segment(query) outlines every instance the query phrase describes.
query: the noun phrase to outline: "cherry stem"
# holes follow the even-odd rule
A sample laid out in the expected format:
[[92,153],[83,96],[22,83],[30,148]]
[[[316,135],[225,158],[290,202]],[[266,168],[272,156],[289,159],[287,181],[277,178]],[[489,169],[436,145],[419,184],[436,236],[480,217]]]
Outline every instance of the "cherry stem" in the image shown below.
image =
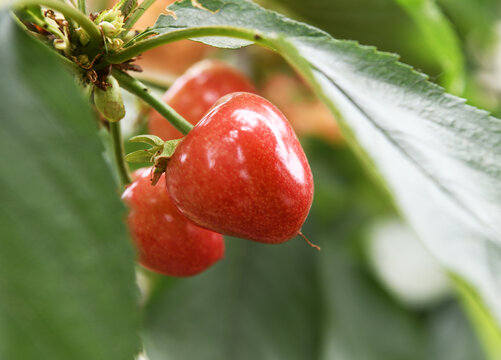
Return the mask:
[[125,186],[131,182],[131,180],[127,164],[125,161],[125,153],[122,138],[120,124],[119,122],[109,122],[109,126],[116,166],[120,182],[120,189],[123,190]]
[[142,83],[124,72],[114,68],[112,71],[113,76],[116,78],[122,88],[135,95],[143,100],[157,111],[173,125],[177,129],[183,134],[187,134],[193,127],[193,126],[160,98],[151,93],[151,91]]
[[317,245],[313,243],[300,231],[299,230],[298,235],[301,237],[307,242],[307,244],[319,251],[321,251],[321,248]]

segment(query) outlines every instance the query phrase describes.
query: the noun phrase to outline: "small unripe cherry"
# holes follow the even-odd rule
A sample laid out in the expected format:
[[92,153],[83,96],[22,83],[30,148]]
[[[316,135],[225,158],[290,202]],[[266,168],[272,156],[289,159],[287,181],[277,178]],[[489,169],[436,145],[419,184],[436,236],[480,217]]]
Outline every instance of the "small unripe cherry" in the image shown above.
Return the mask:
[[117,35],[119,32],[119,30],[111,23],[106,21],[102,21],[99,25],[102,31],[105,36],[110,37]]
[[198,225],[217,232],[265,243],[281,243],[299,234],[311,206],[313,195],[313,180],[310,168],[302,148],[288,121],[276,107],[260,96],[248,93],[234,93],[221,98],[214,106],[178,145],[166,168],[167,189],[174,203],[183,214]]
[[114,77],[110,75],[106,80],[109,85],[105,90],[95,87],[94,92],[94,103],[97,109],[108,121],[112,122],[116,122],[122,119],[125,115],[125,109],[119,85],[117,81]]
[[[256,92],[254,87],[244,74],[221,61],[215,60],[204,60],[190,67],[187,72],[177,79],[171,87],[167,90],[163,96],[163,100],[168,104],[189,122],[194,125],[199,121],[218,99],[225,95],[235,92]],[[156,111],[152,110],[150,115],[149,128],[150,133],[160,137],[164,140],[180,138],[184,136],[176,129]]]
[[123,193],[122,198],[130,209],[127,220],[130,232],[138,251],[139,262],[145,267],[151,270],[165,275],[182,277],[194,275],[205,270],[223,257],[224,253],[224,241],[222,235],[199,227],[184,217],[172,203],[168,194],[165,190],[165,176],[161,177],[157,185],[152,186],[150,180],[151,168],[137,170],[133,175],[134,180]]

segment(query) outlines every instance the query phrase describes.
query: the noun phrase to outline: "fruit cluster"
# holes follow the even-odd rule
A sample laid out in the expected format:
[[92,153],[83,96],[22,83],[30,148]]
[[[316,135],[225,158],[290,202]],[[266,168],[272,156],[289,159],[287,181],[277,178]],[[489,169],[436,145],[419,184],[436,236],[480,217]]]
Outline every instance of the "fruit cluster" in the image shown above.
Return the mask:
[[[130,208],[128,222],[132,236],[138,248],[140,262],[145,267],[167,275],[186,276],[201,272],[223,256],[224,246],[222,234],[240,237],[268,244],[282,243],[298,235],[311,206],[313,195],[313,181],[310,168],[300,143],[286,118],[274,105],[256,94],[253,86],[245,76],[222,62],[205,60],[190,69],[174,83],[164,96],[164,101],[195,126],[178,144],[166,167],[165,172],[155,186],[151,186],[150,180],[151,169],[141,170],[135,173],[135,179],[122,196]],[[182,137],[180,133],[153,109],[149,124],[150,132],[166,140]]]

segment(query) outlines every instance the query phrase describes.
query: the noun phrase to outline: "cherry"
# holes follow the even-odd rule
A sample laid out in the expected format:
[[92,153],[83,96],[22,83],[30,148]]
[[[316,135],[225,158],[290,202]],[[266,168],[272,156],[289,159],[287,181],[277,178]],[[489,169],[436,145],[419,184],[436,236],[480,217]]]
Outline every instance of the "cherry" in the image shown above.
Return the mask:
[[[240,91],[251,92],[255,92],[254,86],[243,74],[221,61],[213,60],[204,60],[194,65],[183,75],[177,79],[174,83],[166,92],[163,97],[164,101],[168,104],[187,120],[194,125],[199,121],[218,99],[227,94]],[[155,110],[152,110],[150,115],[149,128],[150,133],[158,136],[165,140],[180,138],[184,136],[177,130]]]
[[224,251],[224,241],[221,235],[197,226],[184,217],[174,206],[165,190],[165,179],[163,175],[156,186],[152,186],[150,181],[151,169],[145,168],[134,172],[134,180],[123,193],[122,198],[130,208],[128,223],[131,235],[137,247],[139,255],[139,262],[145,267],[162,274],[173,276],[190,276],[201,272],[209,267],[223,257]]
[[174,203],[183,214],[198,225],[220,233],[244,238],[265,243],[280,243],[288,240],[298,234],[311,206],[313,195],[313,179],[307,159],[299,142],[287,120],[275,106],[260,96],[248,93],[234,93],[221,98],[204,117],[179,144],[166,168],[167,188]]

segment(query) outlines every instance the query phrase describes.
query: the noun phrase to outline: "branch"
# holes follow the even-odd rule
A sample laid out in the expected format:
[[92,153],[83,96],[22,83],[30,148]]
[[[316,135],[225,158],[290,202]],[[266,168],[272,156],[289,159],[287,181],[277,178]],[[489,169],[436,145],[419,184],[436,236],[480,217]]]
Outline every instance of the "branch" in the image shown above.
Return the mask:
[[125,186],[131,182],[128,168],[124,158],[124,148],[121,133],[120,122],[109,122],[109,126],[116,166],[120,182],[120,189],[123,190]]

